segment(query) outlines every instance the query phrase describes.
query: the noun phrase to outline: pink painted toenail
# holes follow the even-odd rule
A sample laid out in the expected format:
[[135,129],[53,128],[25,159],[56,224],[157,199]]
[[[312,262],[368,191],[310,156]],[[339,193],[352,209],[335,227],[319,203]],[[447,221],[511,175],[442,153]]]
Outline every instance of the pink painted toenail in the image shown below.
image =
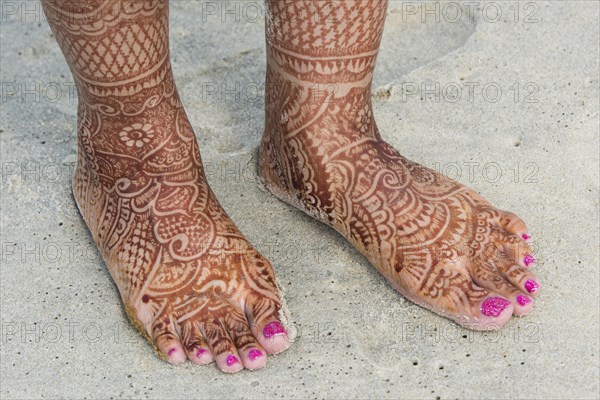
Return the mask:
[[284,328],[279,321],[275,321],[266,325],[263,330],[263,335],[264,333],[265,338],[270,338],[276,335],[284,334],[288,334]]
[[483,302],[481,306],[481,313],[487,316],[496,317],[500,315],[504,309],[505,309],[510,305],[510,301],[500,297],[490,297]]
[[253,349],[249,351],[248,356],[251,361],[253,361],[262,356],[263,354],[260,350],[256,349]]
[[206,351],[205,349],[201,348],[199,348],[196,353],[196,357],[201,357]]
[[526,267],[529,267],[529,265],[535,263],[536,261],[535,257],[531,254],[527,254],[524,258],[523,261]]
[[239,362],[239,360],[233,355],[228,355],[226,359],[226,362],[227,366],[230,366]]
[[169,350],[167,354],[168,357],[169,355],[169,357],[175,352],[176,352],[177,349],[175,348],[173,348]]
[[523,233],[525,234],[522,234],[522,238],[526,241],[527,241],[532,238],[531,237],[531,236],[527,234]]
[[522,306],[526,306],[527,304],[531,303],[531,299],[529,297],[522,295],[518,295],[516,301],[517,299],[518,304]]
[[526,290],[530,293],[536,292],[539,288],[540,285],[537,282],[533,280],[527,280],[524,286]]

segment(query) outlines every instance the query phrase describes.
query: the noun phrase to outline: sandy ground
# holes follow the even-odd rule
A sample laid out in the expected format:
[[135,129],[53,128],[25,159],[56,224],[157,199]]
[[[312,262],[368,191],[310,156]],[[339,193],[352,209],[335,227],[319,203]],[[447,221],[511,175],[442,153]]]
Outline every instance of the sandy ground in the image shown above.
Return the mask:
[[177,83],[200,143],[211,184],[226,210],[258,249],[271,259],[284,289],[298,339],[289,351],[271,359],[264,370],[226,376],[213,367],[171,366],[158,359],[126,321],[115,286],[93,245],[71,197],[69,182],[75,158],[76,101],[71,76],[36,2],[0,2],[2,63],[1,168],[1,398],[369,398],[599,398],[599,232],[598,219],[599,79],[599,5],[597,1],[483,2],[426,3],[427,8],[416,8],[418,3],[391,1],[374,93],[375,111],[382,134],[405,155],[472,186],[501,208],[512,210],[526,219],[534,236],[543,291],[531,316],[512,320],[503,331],[485,334],[468,331],[401,298],[341,236],[267,194],[256,181],[256,157],[263,120],[264,29],[262,3],[173,1],[171,9],[171,48]]

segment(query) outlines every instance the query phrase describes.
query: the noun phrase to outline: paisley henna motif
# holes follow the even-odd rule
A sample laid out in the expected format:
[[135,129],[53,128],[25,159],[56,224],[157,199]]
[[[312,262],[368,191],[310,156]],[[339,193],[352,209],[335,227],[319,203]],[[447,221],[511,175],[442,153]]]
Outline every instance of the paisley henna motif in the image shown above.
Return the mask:
[[254,355],[282,351],[289,345],[284,339],[268,340],[260,334],[262,326],[281,319],[281,300],[271,265],[254,249],[221,208],[206,181],[195,136],[186,116],[173,81],[168,49],[168,4],[166,0],[65,2],[48,0],[43,3],[47,18],[75,78],[79,94],[78,125],[79,155],[73,186],[75,198],[86,223],[119,289],[126,308],[135,325],[141,328],[163,356],[176,363],[189,358],[201,365],[215,358],[223,371],[234,372],[242,367],[257,368],[265,363]]
[[472,190],[429,169],[407,160],[381,138],[373,117],[370,94],[373,72],[383,30],[387,4],[385,0],[353,1],[289,1],[269,0],[266,22],[267,54],[266,126],[261,147],[260,173],[267,188],[277,196],[331,226],[352,242],[399,291],[413,301],[474,329],[497,327],[509,319],[511,312],[492,326],[485,314],[485,299],[502,296],[513,301],[515,314],[523,314],[530,310],[518,306],[515,299],[524,290],[523,283],[532,276],[522,263],[523,257],[532,250],[519,236],[527,233],[525,224],[513,214],[498,210]]

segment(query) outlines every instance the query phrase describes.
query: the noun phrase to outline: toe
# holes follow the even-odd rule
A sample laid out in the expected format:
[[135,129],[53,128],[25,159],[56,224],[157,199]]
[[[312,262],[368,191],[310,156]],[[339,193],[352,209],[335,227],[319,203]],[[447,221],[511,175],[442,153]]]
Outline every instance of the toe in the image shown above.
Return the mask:
[[265,365],[267,361],[267,357],[264,348],[257,343],[253,346],[249,346],[245,351],[240,352],[242,360],[244,367],[250,370],[260,369]]
[[244,315],[237,308],[224,318],[224,324],[235,346],[245,368],[252,370],[261,368],[266,364],[267,360],[266,351],[257,341],[252,332]]
[[288,334],[280,319],[281,311],[281,304],[277,298],[267,298],[256,296],[249,296],[246,306],[246,313],[251,324],[254,336],[265,350],[269,354],[276,354],[284,351],[290,346],[290,342]]
[[268,354],[277,354],[286,350],[290,345],[288,334],[285,328],[281,322],[273,316],[273,317],[265,319],[262,323],[256,324],[255,334],[263,348],[267,351]]
[[500,225],[508,232],[526,241],[531,240],[531,236],[524,221],[515,214],[511,212],[501,211],[500,220]]
[[538,280],[534,274],[527,268],[515,263],[510,258],[505,258],[497,263],[499,269],[507,280],[521,291],[529,296],[537,296],[541,287]]
[[493,233],[494,239],[498,241],[502,247],[503,253],[515,262],[522,266],[530,268],[536,261],[533,248],[532,249],[531,244],[516,235],[500,229]]
[[480,330],[491,330],[498,329],[507,323],[514,313],[514,307],[511,301],[503,297],[491,292],[489,297],[482,301],[479,307],[480,313],[484,322],[480,325],[484,328]]
[[241,362],[240,357],[232,340],[225,328],[224,321],[221,319],[215,319],[208,322],[200,323],[201,330],[218,367],[224,372],[231,373],[237,372],[243,369],[243,365]]
[[498,294],[504,298],[510,300],[513,306],[513,314],[521,316],[526,314],[531,310],[532,306],[531,298],[523,294],[521,290],[506,278],[503,272],[491,261],[472,262],[471,269],[471,275],[475,283],[482,287]]
[[[261,256],[257,255],[252,269],[248,269],[248,293],[240,306],[244,311],[247,319],[250,323],[251,329],[255,337],[267,354],[276,354],[285,351],[291,344],[289,336],[282,322],[283,310],[281,299],[281,294],[277,286],[275,281],[273,268],[270,263]],[[252,354],[256,355],[259,353],[255,352]]]
[[416,303],[426,307],[437,313],[452,319],[466,328],[477,330],[492,330],[497,329],[507,323],[513,313],[513,303],[499,294],[478,286],[468,274],[462,272],[453,263],[441,263],[429,268],[422,266],[412,266],[405,268],[401,271],[406,288],[417,287],[416,291],[405,294]]
[[158,317],[153,326],[151,336],[160,354],[168,361],[173,364],[179,364],[183,362],[187,359],[186,353],[178,336],[172,320],[168,317]]
[[198,322],[189,320],[182,324],[182,331],[181,335],[182,343],[188,358],[193,362],[199,365],[205,365],[210,363],[214,360],[208,345],[205,341]]

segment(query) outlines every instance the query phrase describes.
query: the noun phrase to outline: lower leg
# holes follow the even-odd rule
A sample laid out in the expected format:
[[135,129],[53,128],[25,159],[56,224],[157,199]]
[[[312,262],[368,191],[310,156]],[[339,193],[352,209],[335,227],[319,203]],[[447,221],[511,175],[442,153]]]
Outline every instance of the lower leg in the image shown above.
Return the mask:
[[206,182],[195,136],[184,111],[173,80],[168,47],[168,3],[164,1],[145,2],[95,1],[64,2],[45,0],[43,4],[48,20],[73,74],[79,94],[78,117],[78,164],[74,181],[74,195],[87,225],[118,287],[129,317],[165,358],[176,364],[188,358],[200,365],[214,360],[225,372],[235,372],[244,366],[251,369],[262,367],[266,361],[266,354],[284,350],[288,345],[280,321],[281,304],[272,267],[250,244],[223,211]]
[[383,0],[365,1],[286,1],[270,0],[268,4],[266,31],[267,55],[266,123],[261,148],[260,173],[267,188],[277,196],[333,227],[353,243],[400,292],[413,301],[470,328],[491,329],[506,323],[512,314],[522,315],[530,311],[538,285],[528,267],[531,249],[524,239],[529,236],[525,224],[513,214],[498,210],[475,192],[403,157],[380,137],[372,113],[370,92],[373,73],[384,24],[387,2]]
[[[367,138],[378,139],[379,135],[371,110],[370,90],[377,55],[382,36],[387,6],[387,0],[365,1],[278,1],[272,0],[267,2],[268,6],[266,33],[267,38],[266,117],[263,149],[274,147],[281,148],[294,141],[304,142],[314,137],[330,150],[336,149],[352,142]],[[293,173],[295,169],[272,165],[280,175]],[[287,176],[281,184],[293,181],[295,177]],[[279,160],[282,165],[286,160]]]

